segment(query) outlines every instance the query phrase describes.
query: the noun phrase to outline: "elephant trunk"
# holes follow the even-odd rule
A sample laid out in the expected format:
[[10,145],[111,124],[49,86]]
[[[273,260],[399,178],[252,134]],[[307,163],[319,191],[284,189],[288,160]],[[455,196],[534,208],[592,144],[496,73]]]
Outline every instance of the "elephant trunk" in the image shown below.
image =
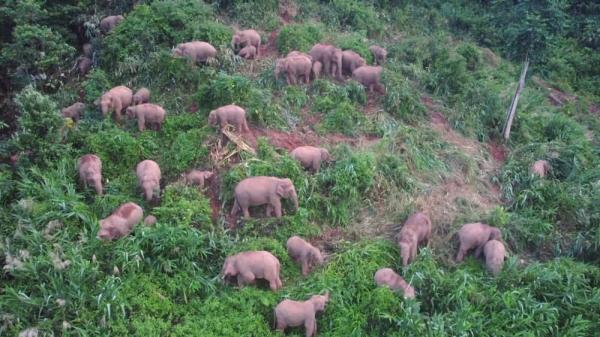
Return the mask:
[[94,186],[96,191],[99,196],[102,196],[103,192],[102,184],[99,178],[94,182]]
[[294,209],[297,210],[298,210],[299,207],[298,198],[295,190],[292,190],[291,194],[291,198],[294,203]]

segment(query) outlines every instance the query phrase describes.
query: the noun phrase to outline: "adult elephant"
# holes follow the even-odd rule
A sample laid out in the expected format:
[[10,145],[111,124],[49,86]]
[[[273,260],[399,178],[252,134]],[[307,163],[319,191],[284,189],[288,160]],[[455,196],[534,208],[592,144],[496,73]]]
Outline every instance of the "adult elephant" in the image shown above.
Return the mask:
[[342,52],[342,70],[343,74],[347,76],[351,76],[354,70],[362,66],[366,65],[366,60],[357,53],[351,50],[346,50]]
[[314,63],[315,62],[320,62],[324,68],[324,72],[338,78],[342,78],[342,50],[332,45],[321,44],[317,44],[312,47],[309,53]]
[[259,55],[259,52],[261,43],[261,39],[260,35],[257,31],[252,29],[237,31],[233,34],[231,43],[233,51],[237,52],[241,49],[247,46],[254,46],[256,49],[256,54]]
[[234,195],[235,201],[231,213],[233,217],[242,209],[245,218],[251,217],[248,208],[251,206],[267,205],[266,213],[267,217],[271,216],[274,209],[276,217],[282,217],[281,198],[291,199],[294,203],[295,209],[298,209],[298,200],[295,188],[291,180],[265,176],[258,176],[245,179],[238,183],[234,191]]
[[294,85],[298,83],[303,77],[304,83],[308,84],[310,80],[310,76],[312,68],[310,57],[299,55],[297,56],[292,56],[277,60],[275,68],[275,77],[278,78],[281,73],[285,73],[288,85]]

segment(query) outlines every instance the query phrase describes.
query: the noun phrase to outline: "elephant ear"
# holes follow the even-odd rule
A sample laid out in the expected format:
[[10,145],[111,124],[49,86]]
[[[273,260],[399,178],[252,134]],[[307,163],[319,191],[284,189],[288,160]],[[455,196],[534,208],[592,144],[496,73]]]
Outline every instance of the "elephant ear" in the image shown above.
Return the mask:
[[286,191],[285,185],[285,181],[281,180],[278,182],[277,183],[276,190],[276,194],[280,197],[284,197],[285,195],[285,189]]

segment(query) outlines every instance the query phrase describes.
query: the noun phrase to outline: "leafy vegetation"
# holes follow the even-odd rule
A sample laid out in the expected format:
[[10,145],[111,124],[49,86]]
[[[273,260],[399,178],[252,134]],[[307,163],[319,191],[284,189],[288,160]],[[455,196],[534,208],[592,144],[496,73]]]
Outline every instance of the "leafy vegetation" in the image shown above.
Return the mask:
[[[315,1],[168,0],[100,2],[7,1],[0,6],[0,132],[0,262],[0,335],[14,336],[31,327],[44,336],[275,336],[272,308],[285,298],[301,300],[329,290],[332,299],[317,320],[320,336],[594,336],[600,327],[600,159],[598,6],[592,2],[511,1],[473,2],[460,0],[416,2],[339,0]],[[338,81],[325,76],[306,85],[289,86],[273,77],[274,60],[293,50],[307,51],[318,41],[354,50],[373,64],[369,46],[378,43],[389,51],[382,78],[386,94],[369,93],[355,80]],[[244,178],[259,175],[291,178],[300,197],[297,212],[286,199],[282,218],[264,218],[264,207],[253,207],[251,220],[230,217],[234,186]],[[136,123],[124,117],[120,125],[102,116],[94,102],[109,88],[119,85],[151,89],[151,101],[164,107],[168,115],[160,131],[138,131]],[[509,255],[499,276],[491,277],[482,261],[470,256],[460,265],[451,260],[457,249],[451,236],[465,223],[479,221],[501,227]],[[222,283],[219,273],[226,257],[247,250],[268,250],[280,259],[283,289],[272,293],[264,283],[239,288]],[[433,219],[433,238],[409,267],[401,267],[395,235],[408,214],[422,209]],[[158,219],[154,226],[136,225],[129,236],[108,243],[97,239],[98,221],[130,200]],[[210,110],[232,102],[245,108],[252,131],[242,139],[257,151],[248,153],[206,123]],[[286,251],[286,240],[300,234],[323,251],[327,262],[305,277]],[[145,158],[158,161],[162,172],[160,203],[144,202],[134,173],[136,164]],[[234,29],[257,28],[263,38],[262,56],[251,63],[233,54],[228,46]],[[523,92],[509,142],[500,145],[503,122],[525,54],[533,63]],[[188,40],[207,40],[219,50],[217,58],[201,66],[171,56],[171,47]],[[77,158],[91,152],[103,159],[103,197],[78,182]],[[287,152],[298,145],[326,146],[333,158],[317,172],[306,171]],[[416,300],[404,299],[402,293],[376,287],[372,275],[381,267],[392,267],[416,289]],[[93,68],[85,77],[69,72],[86,41],[93,45]],[[213,170],[217,176],[202,188],[184,185],[180,175],[192,169]],[[81,120],[74,124],[60,117],[60,109],[77,101],[87,103]],[[98,32],[100,18],[123,13],[125,20],[106,36]],[[537,160],[547,160],[551,167],[545,179],[531,173],[531,164]],[[304,331],[298,327],[285,334],[299,337]]]

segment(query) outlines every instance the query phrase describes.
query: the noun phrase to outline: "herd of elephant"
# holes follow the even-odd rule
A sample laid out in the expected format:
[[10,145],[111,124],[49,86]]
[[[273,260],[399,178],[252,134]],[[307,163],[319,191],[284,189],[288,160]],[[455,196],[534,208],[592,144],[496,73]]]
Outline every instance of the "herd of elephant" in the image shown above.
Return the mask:
[[[344,75],[350,75],[371,90],[383,90],[380,82],[381,66],[387,56],[384,48],[371,46],[377,66],[368,66],[361,56],[350,50],[343,51],[331,45],[317,44],[307,54],[295,51],[276,61],[275,75],[286,74],[288,84],[306,83],[324,73],[339,79]],[[230,213],[233,218],[241,211],[246,219],[250,216],[249,208],[255,206],[266,206],[266,216],[282,217],[282,198],[292,200],[296,210],[300,206],[293,182],[287,178],[256,176],[239,181],[234,190],[234,202]],[[124,111],[128,118],[137,118],[139,132],[148,127],[159,130],[167,114],[161,106],[150,103],[150,91],[143,87],[135,93],[125,86],[117,86],[104,93],[95,103],[100,106],[103,116],[113,114],[118,123]],[[283,286],[280,276],[280,261],[268,251],[246,251],[226,258],[221,273],[224,284],[233,281],[240,287],[254,283],[258,279],[265,279],[274,292]],[[469,250],[474,249],[477,257],[484,254],[487,267],[494,275],[501,270],[505,256],[505,250],[500,229],[481,223],[471,223],[463,226],[457,233],[460,245],[455,261],[461,262]],[[283,332],[287,327],[305,326],[306,336],[314,336],[316,332],[316,313],[324,310],[330,296],[326,295],[314,295],[305,301],[284,300],[278,304],[274,310],[276,329]],[[144,216],[143,209],[135,203],[128,201],[99,222],[98,239],[113,240],[129,235],[135,225],[142,222],[150,227],[158,221],[154,215]],[[397,240],[403,267],[416,259],[419,245],[428,244],[432,234],[432,222],[426,214],[419,212],[408,217],[398,235]],[[288,255],[301,266],[302,275],[306,275],[316,266],[325,264],[325,260],[319,249],[300,237],[292,235],[286,243]],[[144,199],[148,202],[159,203],[161,173],[160,166],[153,160],[143,160],[136,166],[136,174]],[[240,133],[249,131],[245,110],[237,105],[230,104],[211,111],[208,118],[209,125],[222,128],[229,124],[234,126]],[[93,187],[98,195],[102,195],[102,161],[96,154],[87,154],[78,159],[79,178],[84,185]],[[291,151],[290,156],[298,161],[307,170],[318,171],[323,163],[332,160],[329,152],[324,147],[302,146]],[[261,40],[259,34],[253,30],[237,31],[232,40],[232,48],[241,56],[247,59],[254,59],[259,53]],[[374,284],[402,291],[405,298],[415,298],[415,289],[391,268],[380,268],[374,275]],[[173,55],[187,57],[197,62],[205,62],[208,58],[216,56],[216,49],[206,42],[194,41],[177,45],[173,50]],[[215,172],[195,170],[182,174],[182,179],[185,184],[204,187],[208,180],[214,179]],[[77,122],[86,106],[78,102],[62,110],[62,115]],[[121,15],[104,18],[100,26],[103,33],[107,33],[124,19]],[[538,163],[535,169],[546,171],[545,163]],[[90,53],[84,49],[83,59]]]

